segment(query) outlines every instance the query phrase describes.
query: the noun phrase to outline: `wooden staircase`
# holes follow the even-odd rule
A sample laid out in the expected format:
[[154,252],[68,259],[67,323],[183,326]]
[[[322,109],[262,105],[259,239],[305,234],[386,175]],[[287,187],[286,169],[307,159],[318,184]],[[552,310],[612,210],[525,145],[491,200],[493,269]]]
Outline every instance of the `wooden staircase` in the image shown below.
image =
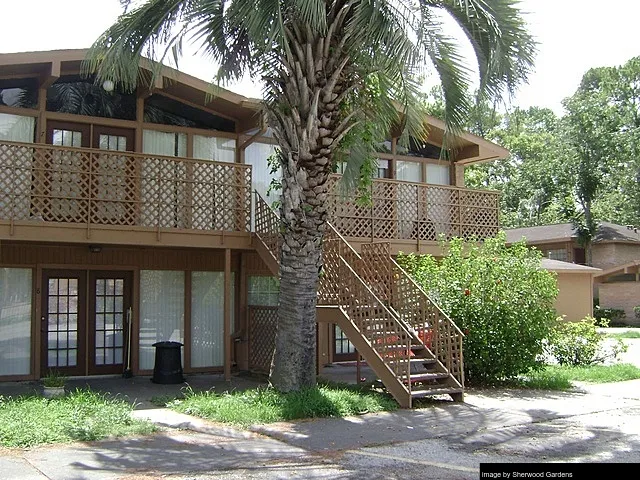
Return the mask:
[[[323,242],[323,266],[318,293],[317,320],[338,325],[385,386],[403,408],[411,408],[413,399],[434,395],[448,394],[456,401],[463,401],[464,379],[462,348],[463,334],[458,328],[396,262],[389,253],[389,243],[375,243],[364,245],[359,255],[344,238],[329,224]],[[279,218],[263,199],[256,193],[254,246],[274,275],[278,275],[278,262],[280,245]]]

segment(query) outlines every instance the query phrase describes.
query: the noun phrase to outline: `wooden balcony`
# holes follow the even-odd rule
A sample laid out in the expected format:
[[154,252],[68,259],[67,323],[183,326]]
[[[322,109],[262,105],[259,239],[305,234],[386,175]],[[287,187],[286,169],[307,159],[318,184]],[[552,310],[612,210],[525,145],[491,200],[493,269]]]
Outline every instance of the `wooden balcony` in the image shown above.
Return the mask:
[[48,145],[0,142],[0,239],[82,242],[124,244],[251,248],[251,168],[246,165],[124,152],[62,147]]
[[499,192],[383,179],[373,180],[370,193],[372,202],[366,205],[361,205],[351,197],[342,194],[339,183],[340,175],[335,175],[330,178],[329,212],[330,220],[337,231],[355,245],[377,241],[389,241],[394,255],[397,251],[439,254],[438,240],[462,237],[466,239],[482,239],[493,236],[499,231]]

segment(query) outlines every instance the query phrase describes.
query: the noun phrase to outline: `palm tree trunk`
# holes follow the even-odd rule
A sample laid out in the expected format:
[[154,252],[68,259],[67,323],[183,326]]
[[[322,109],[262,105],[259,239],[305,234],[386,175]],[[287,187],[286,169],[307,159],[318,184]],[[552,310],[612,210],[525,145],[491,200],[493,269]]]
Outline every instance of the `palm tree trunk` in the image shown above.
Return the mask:
[[[322,238],[327,216],[326,208],[320,199],[326,196],[326,185],[327,173],[325,168],[317,168],[310,171],[296,168],[297,160],[291,153],[289,162],[283,162],[283,193],[281,207],[281,217],[284,221],[282,236],[283,244],[280,262],[280,293],[275,351],[270,376],[271,384],[280,391],[290,391],[315,385],[316,361],[316,309],[319,274],[322,264]],[[310,185],[317,185],[311,189]]]

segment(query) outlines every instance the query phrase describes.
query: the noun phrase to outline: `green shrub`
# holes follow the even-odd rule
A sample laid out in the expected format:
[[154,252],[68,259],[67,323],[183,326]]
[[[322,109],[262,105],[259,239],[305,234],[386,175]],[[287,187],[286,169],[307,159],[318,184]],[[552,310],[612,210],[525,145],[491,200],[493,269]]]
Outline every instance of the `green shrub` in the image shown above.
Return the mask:
[[608,350],[603,349],[603,341],[605,337],[598,333],[597,328],[598,323],[596,319],[589,316],[579,322],[566,322],[560,319],[551,331],[546,349],[547,353],[555,359],[560,365],[585,366],[604,362],[608,358],[616,359],[618,355],[626,350],[626,345],[619,339],[611,339],[611,344]]
[[444,245],[447,254],[440,262],[431,256],[400,255],[398,261],[418,282],[465,333],[464,346],[465,371],[468,381],[484,383],[511,379],[541,365],[540,357],[543,351],[543,343],[556,316],[553,305],[557,292],[555,275],[541,268],[541,253],[520,242],[506,247],[505,236],[502,231],[496,238],[486,240],[484,244],[466,243],[460,239],[454,239]]
[[640,320],[640,305],[633,307],[635,318]]
[[626,317],[625,311],[621,309],[609,308],[601,308],[599,305],[594,308],[594,317],[596,321],[596,325],[602,327],[611,326],[611,327],[624,325],[623,319]]

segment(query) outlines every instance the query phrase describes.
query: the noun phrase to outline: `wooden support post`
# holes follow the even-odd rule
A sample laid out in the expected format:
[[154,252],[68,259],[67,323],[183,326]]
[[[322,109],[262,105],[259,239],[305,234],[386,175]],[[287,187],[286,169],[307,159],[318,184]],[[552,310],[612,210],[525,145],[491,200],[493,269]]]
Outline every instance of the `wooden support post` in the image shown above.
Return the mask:
[[231,377],[231,297],[231,249],[225,249],[224,282],[224,324],[223,328],[224,344],[224,354],[225,358],[224,363],[224,377],[226,381],[230,381]]

